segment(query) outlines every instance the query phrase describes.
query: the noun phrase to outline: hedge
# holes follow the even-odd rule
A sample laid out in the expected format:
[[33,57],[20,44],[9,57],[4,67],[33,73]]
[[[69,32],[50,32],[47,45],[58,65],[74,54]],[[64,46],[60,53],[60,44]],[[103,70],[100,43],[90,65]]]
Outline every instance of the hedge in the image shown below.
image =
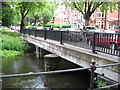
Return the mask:
[[[60,28],[60,25],[62,24],[46,24],[45,27],[49,27],[52,26],[54,28]],[[62,25],[62,28],[71,28],[71,25]]]

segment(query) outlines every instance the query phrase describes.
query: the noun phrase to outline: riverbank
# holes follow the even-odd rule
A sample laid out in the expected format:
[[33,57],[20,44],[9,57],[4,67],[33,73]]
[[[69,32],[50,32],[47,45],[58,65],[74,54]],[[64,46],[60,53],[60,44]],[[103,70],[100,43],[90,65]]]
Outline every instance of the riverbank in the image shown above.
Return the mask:
[[2,28],[0,28],[0,45],[1,49],[0,52],[0,56],[2,59],[5,58],[9,58],[14,57],[18,55],[22,54],[26,51],[27,51],[29,47],[25,42],[25,41],[21,39],[19,33],[15,32],[10,32],[9,30]]

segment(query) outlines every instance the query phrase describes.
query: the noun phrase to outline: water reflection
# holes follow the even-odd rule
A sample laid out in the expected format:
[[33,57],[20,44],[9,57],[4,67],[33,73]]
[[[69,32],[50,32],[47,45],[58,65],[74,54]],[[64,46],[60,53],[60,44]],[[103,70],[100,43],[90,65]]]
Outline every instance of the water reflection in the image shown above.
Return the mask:
[[[78,71],[80,72],[75,72],[63,73],[50,75],[32,76],[18,77],[6,78],[2,79],[2,87],[5,88],[22,88],[20,89],[29,88],[48,88],[52,90],[54,88],[82,88],[87,89],[89,85],[89,72],[87,71]],[[41,60],[37,59],[34,55],[23,55],[25,56],[17,57],[14,59],[10,59],[2,60],[2,71],[5,75],[8,74],[24,73],[35,72],[39,72],[44,71],[44,60],[40,59]],[[64,60],[60,62],[60,69],[64,69],[72,67],[74,67],[74,68],[78,67]]]

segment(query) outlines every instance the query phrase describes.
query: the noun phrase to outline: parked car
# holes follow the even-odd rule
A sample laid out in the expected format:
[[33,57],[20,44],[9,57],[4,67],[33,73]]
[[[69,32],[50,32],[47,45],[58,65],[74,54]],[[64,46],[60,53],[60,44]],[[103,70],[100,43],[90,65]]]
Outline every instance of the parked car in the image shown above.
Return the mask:
[[[120,49],[120,34],[108,33],[96,33],[95,36],[95,45],[100,46],[108,47],[112,49]],[[92,45],[93,40],[93,36],[88,36],[87,39],[87,43],[90,45]]]
[[25,29],[30,29],[28,30],[33,29],[38,29],[34,26],[26,26]]
[[43,27],[36,27],[38,31],[39,30],[44,30]]
[[70,41],[79,42],[77,41],[82,41],[83,39],[82,35],[83,37],[81,30],[76,29],[72,28],[68,28],[61,30],[66,32],[64,32],[66,38]]
[[108,33],[120,34],[120,29],[109,29],[105,30],[102,30],[103,32]]
[[86,36],[91,36],[92,34],[92,32],[105,32],[101,30],[94,26],[84,26],[82,30],[80,30],[84,33],[82,34]]

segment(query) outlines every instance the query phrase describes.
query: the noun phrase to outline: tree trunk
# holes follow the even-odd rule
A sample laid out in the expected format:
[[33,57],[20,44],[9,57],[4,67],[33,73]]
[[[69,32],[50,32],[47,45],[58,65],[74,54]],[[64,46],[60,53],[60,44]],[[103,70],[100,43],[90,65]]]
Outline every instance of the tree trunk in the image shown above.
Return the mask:
[[120,29],[120,1],[118,4],[118,29]]
[[24,22],[24,18],[22,18],[20,26],[20,30],[23,30],[24,26],[25,28]]
[[89,26],[89,19],[87,19],[89,18],[85,19],[85,26]]
[[104,27],[105,31],[107,28],[106,29],[107,26],[107,12],[105,10],[105,16]]

